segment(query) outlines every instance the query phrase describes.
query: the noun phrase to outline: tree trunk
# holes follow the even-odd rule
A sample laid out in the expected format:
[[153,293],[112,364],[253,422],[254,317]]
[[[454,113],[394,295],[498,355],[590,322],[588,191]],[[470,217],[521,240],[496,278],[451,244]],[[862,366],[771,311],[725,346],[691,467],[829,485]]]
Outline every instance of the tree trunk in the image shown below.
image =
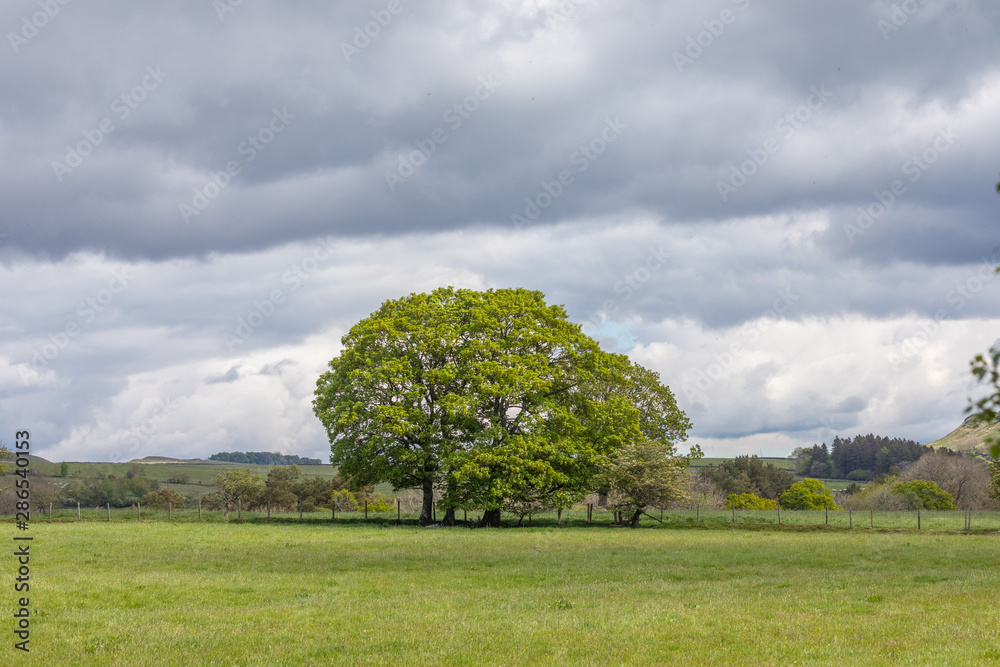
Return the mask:
[[636,527],[640,520],[643,510],[641,509],[637,509],[632,517],[630,521],[630,527]]
[[421,525],[428,525],[432,523],[433,519],[432,515],[434,499],[433,496],[433,479],[428,476],[423,483],[423,496],[421,512],[418,523]]
[[442,520],[442,525],[448,526],[452,526],[456,525],[455,511],[454,508],[449,508],[446,512]]
[[501,512],[498,508],[492,510],[486,510],[485,509],[479,524],[480,527],[500,527]]

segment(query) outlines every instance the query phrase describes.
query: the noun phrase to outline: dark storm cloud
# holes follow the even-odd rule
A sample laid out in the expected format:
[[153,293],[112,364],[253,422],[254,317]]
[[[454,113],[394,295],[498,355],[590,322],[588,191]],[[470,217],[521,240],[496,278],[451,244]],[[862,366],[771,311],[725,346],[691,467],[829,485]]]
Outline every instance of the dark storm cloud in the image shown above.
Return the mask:
[[[158,258],[257,249],[326,232],[351,235],[457,228],[473,222],[504,227],[565,168],[575,180],[534,225],[640,209],[667,220],[696,219],[709,223],[741,215],[764,215],[796,207],[842,207],[848,217],[892,171],[891,119],[878,118],[879,106],[903,95],[902,108],[960,105],[995,66],[997,11],[969,3],[929,3],[884,37],[877,21],[893,20],[888,3],[763,3],[739,1],[703,5],[576,2],[544,8],[525,3],[473,12],[453,2],[428,7],[403,1],[384,27],[370,25],[387,11],[383,5],[232,6],[230,11],[195,2],[152,8],[126,3],[68,4],[2,65],[0,81],[13,94],[3,110],[2,143],[17,160],[6,163],[4,199],[9,248],[58,257],[84,247],[129,257]],[[907,205],[933,210],[963,204],[966,208],[941,259],[953,262],[979,242],[989,203],[975,195],[979,180],[956,160],[936,175],[939,185],[908,196]],[[783,151],[810,133],[823,134],[822,153],[774,156],[740,193],[723,202],[716,185],[768,136],[783,137],[774,124],[803,105],[818,86],[832,93]],[[73,160],[72,150],[98,136],[104,119],[115,126],[70,173],[55,175],[52,163]],[[578,152],[596,140],[610,117],[628,128],[593,161]],[[391,192],[385,177],[424,145],[435,149]],[[904,257],[935,261],[940,245],[932,235],[924,241],[897,246]],[[15,28],[38,7],[24,2],[8,5],[0,23]],[[287,116],[280,133],[267,131],[276,111]],[[179,206],[206,207],[185,220]],[[443,131],[443,144],[429,139],[437,128]],[[675,54],[695,58],[679,67]],[[812,174],[796,182],[787,173]]]

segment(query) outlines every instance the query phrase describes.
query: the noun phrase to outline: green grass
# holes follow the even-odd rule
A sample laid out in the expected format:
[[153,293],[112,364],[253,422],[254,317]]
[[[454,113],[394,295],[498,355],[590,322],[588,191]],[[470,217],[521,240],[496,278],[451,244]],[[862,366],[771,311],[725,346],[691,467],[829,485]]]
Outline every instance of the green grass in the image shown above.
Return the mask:
[[387,523],[272,522],[212,523],[115,521],[32,523],[32,654],[17,659],[26,664],[594,664],[989,664],[1000,659],[1000,616],[995,599],[1000,586],[1000,543],[996,535],[824,530],[755,530],[714,521],[697,528],[618,530],[604,525],[487,530],[394,527]]

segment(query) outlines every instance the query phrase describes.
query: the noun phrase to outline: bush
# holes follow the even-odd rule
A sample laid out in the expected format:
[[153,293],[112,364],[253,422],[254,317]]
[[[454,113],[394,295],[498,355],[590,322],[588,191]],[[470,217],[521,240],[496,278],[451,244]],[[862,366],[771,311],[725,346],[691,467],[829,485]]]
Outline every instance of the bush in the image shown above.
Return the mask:
[[937,483],[925,480],[914,480],[907,482],[897,482],[892,487],[892,492],[908,499],[910,509],[943,510],[958,510],[951,495],[940,488]]
[[874,477],[874,471],[868,470],[856,469],[847,474],[846,479],[854,481],[871,481]]
[[795,483],[781,497],[781,507],[791,510],[802,510],[837,509],[832,493],[826,489],[821,481],[813,479],[808,479]]
[[733,508],[743,510],[774,510],[778,508],[777,502],[773,500],[761,498],[755,494],[747,493],[742,494],[730,494],[725,501],[724,508],[729,509]]
[[374,512],[390,512],[395,511],[396,507],[394,498],[385,494],[379,493],[372,493],[367,498],[368,510]]
[[203,496],[201,500],[203,506],[209,510],[218,510],[222,509],[225,503],[221,494],[217,492],[212,492]]
[[333,505],[337,511],[346,512],[358,511],[358,503],[353,493],[345,489],[336,491],[333,490],[331,500]]
[[142,499],[142,504],[152,509],[167,509],[169,504],[176,508],[183,508],[185,503],[185,498],[171,488],[163,488],[153,492],[147,493]]
[[909,509],[908,499],[892,492],[892,487],[897,478],[890,478],[884,482],[872,482],[868,484],[860,491],[849,496],[844,502],[844,508],[852,510],[895,511]]

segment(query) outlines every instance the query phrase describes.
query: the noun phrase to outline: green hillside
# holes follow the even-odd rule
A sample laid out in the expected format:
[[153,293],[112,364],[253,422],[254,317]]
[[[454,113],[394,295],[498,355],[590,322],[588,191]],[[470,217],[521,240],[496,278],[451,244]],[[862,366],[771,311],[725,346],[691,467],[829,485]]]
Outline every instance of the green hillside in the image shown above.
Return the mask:
[[[123,478],[131,469],[149,480],[155,480],[163,487],[171,488],[183,495],[199,498],[214,490],[214,481],[217,474],[231,468],[247,468],[259,474],[265,479],[272,466],[210,461],[199,459],[182,460],[165,457],[149,457],[129,462],[69,462],[69,477],[60,477],[60,462],[52,462],[30,455],[32,473],[47,479],[58,489],[74,479],[85,479],[89,477],[111,475]],[[328,465],[299,466],[302,476],[333,477],[336,469]],[[0,484],[1,488],[7,484]]]
[[1000,419],[990,423],[976,423],[971,415],[955,430],[941,438],[927,444],[936,448],[945,447],[961,452],[976,452],[985,454],[989,451],[985,441],[1000,435]]

